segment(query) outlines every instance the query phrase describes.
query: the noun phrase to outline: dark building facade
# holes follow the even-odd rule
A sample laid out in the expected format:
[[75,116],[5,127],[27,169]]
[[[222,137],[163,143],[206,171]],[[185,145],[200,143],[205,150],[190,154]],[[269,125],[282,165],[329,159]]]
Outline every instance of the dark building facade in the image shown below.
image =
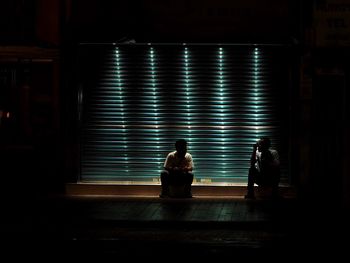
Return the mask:
[[288,173],[288,183],[294,186],[301,198],[330,198],[349,208],[350,201],[349,156],[347,150],[349,143],[349,111],[347,90],[349,74],[349,47],[350,3],[346,1],[279,1],[275,0],[261,1],[254,0],[244,1],[162,1],[158,0],[130,1],[72,1],[68,0],[40,1],[2,1],[0,41],[1,77],[1,113],[2,153],[6,182],[18,185],[21,191],[30,192],[30,188],[46,192],[64,192],[65,184],[77,182],[81,174],[79,99],[79,88],[81,77],[76,74],[81,62],[78,55],[82,44],[118,44],[126,46],[136,44],[181,44],[230,45],[235,44],[286,47],[284,54],[286,58],[286,104],[287,135],[284,139],[287,145],[286,166]]

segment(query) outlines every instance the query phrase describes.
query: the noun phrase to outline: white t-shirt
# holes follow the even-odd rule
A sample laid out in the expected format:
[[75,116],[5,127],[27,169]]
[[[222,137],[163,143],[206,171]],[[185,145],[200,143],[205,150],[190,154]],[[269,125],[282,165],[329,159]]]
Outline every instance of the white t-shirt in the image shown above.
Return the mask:
[[167,156],[164,164],[164,168],[169,169],[176,167],[181,168],[179,169],[187,168],[188,170],[192,170],[194,167],[193,161],[192,157],[190,153],[186,153],[184,158],[179,158],[179,157],[176,151],[172,151],[174,152],[170,152]]
[[[279,155],[277,151],[273,149],[272,149],[267,150],[271,153],[272,157],[271,163],[269,165],[276,167],[280,166]],[[262,161],[261,155],[263,154],[257,150],[256,153],[256,160],[255,165],[256,169],[260,172],[260,165]]]

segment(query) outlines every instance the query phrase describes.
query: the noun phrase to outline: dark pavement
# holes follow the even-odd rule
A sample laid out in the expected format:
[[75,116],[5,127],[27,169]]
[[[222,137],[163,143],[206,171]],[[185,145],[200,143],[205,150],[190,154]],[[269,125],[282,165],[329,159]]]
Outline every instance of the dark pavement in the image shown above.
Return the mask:
[[287,259],[300,257],[314,259],[320,256],[331,256],[333,260],[347,252],[349,245],[349,235],[348,216],[339,208],[330,204],[319,205],[307,204],[295,198],[286,198],[278,200],[259,199],[247,201],[241,198],[219,197],[196,197],[189,199],[163,199],[153,196],[51,196],[49,197],[16,198],[4,204],[1,223],[2,249],[13,257],[26,255],[35,258],[49,254],[51,258],[63,258],[67,257],[81,259],[117,257],[150,259],[159,260],[164,262],[163,258],[180,259],[237,258],[249,259],[259,257],[283,255]]

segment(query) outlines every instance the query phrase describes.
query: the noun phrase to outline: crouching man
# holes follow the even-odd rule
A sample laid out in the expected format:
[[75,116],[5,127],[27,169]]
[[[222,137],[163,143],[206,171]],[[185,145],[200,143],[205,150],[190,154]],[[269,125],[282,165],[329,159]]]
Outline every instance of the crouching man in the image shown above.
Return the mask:
[[169,186],[173,185],[176,186],[183,185],[184,189],[182,196],[188,198],[192,197],[191,188],[194,176],[192,172],[194,167],[193,160],[191,154],[187,152],[187,140],[181,139],[176,141],[175,146],[176,150],[172,152],[168,153],[164,165],[164,169],[161,173],[161,183],[162,189],[160,197],[165,197],[169,196]]

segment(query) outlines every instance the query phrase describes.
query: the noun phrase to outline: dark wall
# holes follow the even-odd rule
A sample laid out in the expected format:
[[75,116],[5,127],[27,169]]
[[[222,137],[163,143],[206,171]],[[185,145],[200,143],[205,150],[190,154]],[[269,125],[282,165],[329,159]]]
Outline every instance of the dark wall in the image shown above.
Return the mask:
[[20,198],[24,194],[30,196],[40,195],[63,186],[58,177],[59,173],[59,150],[58,95],[58,84],[57,67],[58,61],[57,57],[38,58],[30,48],[24,53],[15,48],[11,48],[11,53],[7,47],[6,52],[0,47],[1,54],[0,63],[0,157],[0,162],[3,187],[1,194]]
[[341,205],[343,204],[348,206],[348,183],[349,177],[347,165],[349,161],[347,150],[349,146],[346,131],[348,131],[350,114],[348,106],[350,97],[349,96],[350,65],[349,61],[350,57],[350,51],[346,48],[338,48],[336,49],[318,49],[314,51],[314,70],[311,114],[312,114],[311,165],[311,179],[313,183],[312,194],[325,203],[330,203],[335,200],[343,200],[338,203],[333,203],[333,206]]
[[157,0],[129,1],[87,1],[80,0],[72,2],[71,31],[71,37],[79,41],[117,41],[125,37],[141,42],[217,42],[248,41],[289,41],[293,38],[298,38],[300,27],[300,1],[276,0],[259,1],[255,0],[236,1],[216,0],[190,0],[168,1]]
[[0,6],[0,44],[29,44],[34,42],[35,38],[35,19],[36,15],[35,8],[35,0],[2,0]]

